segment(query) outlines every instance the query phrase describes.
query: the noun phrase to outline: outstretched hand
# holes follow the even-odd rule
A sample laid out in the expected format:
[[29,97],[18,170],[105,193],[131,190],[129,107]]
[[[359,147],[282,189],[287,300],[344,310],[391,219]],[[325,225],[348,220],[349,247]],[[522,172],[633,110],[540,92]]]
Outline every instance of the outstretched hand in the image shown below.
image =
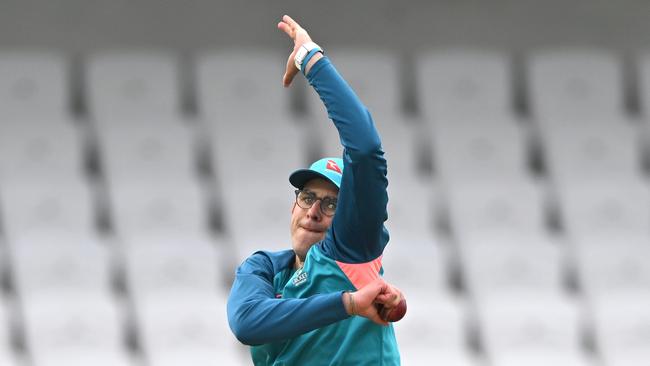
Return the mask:
[[283,84],[286,88],[290,85],[295,76],[299,71],[295,65],[294,60],[297,51],[304,43],[312,41],[306,30],[302,28],[299,24],[288,15],[284,15],[281,21],[277,25],[278,29],[283,31],[294,41],[294,47],[292,52],[288,58],[285,73],[283,77]]

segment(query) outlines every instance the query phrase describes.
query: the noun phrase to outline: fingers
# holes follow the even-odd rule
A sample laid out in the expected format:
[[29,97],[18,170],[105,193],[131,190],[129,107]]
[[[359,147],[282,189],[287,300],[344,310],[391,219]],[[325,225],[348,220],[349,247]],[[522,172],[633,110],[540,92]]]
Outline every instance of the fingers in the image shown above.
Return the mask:
[[293,19],[289,16],[288,15],[284,15],[282,19],[283,21],[284,22],[290,26],[293,29],[300,27],[300,25]]
[[401,300],[401,296],[399,294],[395,293],[387,293],[383,294],[380,294],[376,297],[375,302],[383,305],[388,308],[392,308],[397,306]]
[[294,38],[295,38],[297,31],[297,30],[301,28],[292,18],[287,15],[284,15],[282,21],[279,22],[277,26],[280,30],[284,31],[289,37]]
[[278,28],[279,29],[286,33],[289,37],[293,38],[295,33],[291,27],[286,23],[282,22],[279,22],[277,26]]

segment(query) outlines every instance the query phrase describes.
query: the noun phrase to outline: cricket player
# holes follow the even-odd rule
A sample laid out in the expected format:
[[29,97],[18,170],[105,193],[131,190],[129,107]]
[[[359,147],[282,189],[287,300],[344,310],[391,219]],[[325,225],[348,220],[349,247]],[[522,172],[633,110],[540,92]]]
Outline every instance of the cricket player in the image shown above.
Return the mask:
[[400,358],[393,328],[378,313],[378,304],[388,309],[397,306],[403,296],[399,290],[382,280],[382,253],[390,238],[384,224],[387,218],[387,166],[379,136],[369,112],[339,74],[323,51],[297,22],[285,15],[277,27],[294,41],[294,49],[288,59],[283,85],[287,88],[299,71],[303,73],[322,100],[345,148],[342,157],[320,159],[306,169],[300,169],[290,174],[289,181],[296,189],[296,201],[292,207],[290,230],[293,249],[277,252],[258,251],[245,260],[237,270],[227,306],[229,324],[236,337],[242,342],[251,346],[251,355],[255,365],[400,365]]

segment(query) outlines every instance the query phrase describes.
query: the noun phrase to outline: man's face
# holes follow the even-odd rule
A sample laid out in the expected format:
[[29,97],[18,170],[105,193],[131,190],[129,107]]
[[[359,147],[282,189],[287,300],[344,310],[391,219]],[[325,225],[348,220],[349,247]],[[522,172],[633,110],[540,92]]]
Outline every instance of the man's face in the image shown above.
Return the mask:
[[[324,238],[327,230],[330,226],[334,216],[327,216],[323,214],[320,208],[321,201],[317,200],[310,208],[306,209],[302,208],[295,203],[292,208],[291,228],[292,247],[298,257],[303,261],[310,247]],[[323,179],[316,178],[306,183],[302,190],[313,193],[319,199],[327,197],[336,198],[338,195],[338,188],[332,183]]]

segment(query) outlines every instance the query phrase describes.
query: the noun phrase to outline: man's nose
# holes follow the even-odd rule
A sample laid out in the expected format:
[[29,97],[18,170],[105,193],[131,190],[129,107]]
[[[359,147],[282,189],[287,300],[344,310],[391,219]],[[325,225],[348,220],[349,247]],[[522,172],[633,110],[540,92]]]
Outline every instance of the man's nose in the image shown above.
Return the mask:
[[321,212],[320,208],[321,200],[319,199],[318,198],[308,210],[308,216],[316,220],[320,220],[321,216]]

